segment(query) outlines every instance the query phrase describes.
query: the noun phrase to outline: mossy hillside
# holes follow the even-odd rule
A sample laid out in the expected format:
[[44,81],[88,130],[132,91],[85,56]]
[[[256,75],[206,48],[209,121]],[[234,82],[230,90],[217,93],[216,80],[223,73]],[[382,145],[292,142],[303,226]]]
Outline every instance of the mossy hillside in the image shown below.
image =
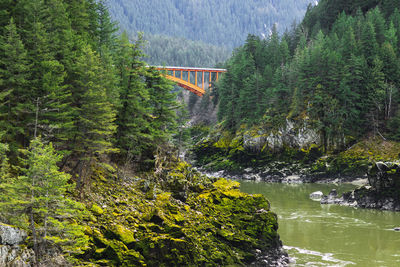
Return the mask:
[[400,146],[399,142],[384,140],[380,137],[375,137],[363,140],[355,144],[346,150],[336,154],[329,154],[318,159],[312,166],[312,173],[334,174],[338,174],[346,176],[365,175],[370,167],[376,162],[381,161],[395,161],[399,160]]
[[[186,163],[181,162],[171,167],[162,175],[128,181],[113,180],[101,171],[97,170],[91,194],[87,201],[92,214],[87,221],[87,233],[91,239],[90,249],[79,259],[83,262],[103,266],[184,266],[219,265],[247,265],[254,261],[256,249],[265,250],[279,246],[278,228],[276,215],[269,210],[269,202],[261,195],[249,195],[238,191],[239,183],[222,179],[210,179],[194,170]],[[185,194],[178,194],[184,189]]]

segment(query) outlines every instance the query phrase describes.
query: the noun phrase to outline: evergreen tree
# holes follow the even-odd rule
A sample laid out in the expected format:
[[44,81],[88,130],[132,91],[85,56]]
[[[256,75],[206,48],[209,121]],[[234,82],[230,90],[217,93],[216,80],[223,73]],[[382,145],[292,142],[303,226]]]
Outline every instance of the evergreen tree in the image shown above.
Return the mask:
[[100,0],[97,5],[98,19],[98,34],[97,32],[98,38],[98,51],[99,49],[101,55],[103,54],[102,50],[107,49],[105,48],[111,49],[115,47],[116,43],[116,38],[115,33],[117,32],[118,28],[116,23],[112,21],[104,0]]
[[[7,181],[10,176],[10,166],[8,160],[7,154],[9,151],[8,145],[0,142],[0,188],[1,190],[1,184]],[[5,193],[0,190],[1,195]],[[0,133],[0,138],[3,134],[4,133]],[[0,98],[1,100],[1,95]],[[0,199],[1,201],[1,197]]]
[[397,41],[397,45],[394,47],[397,47],[397,53],[400,53],[400,8],[396,8],[393,13],[390,19],[394,26],[394,28],[396,31]]
[[32,236],[32,240],[37,264],[47,246],[53,243],[60,245],[67,251],[77,253],[81,252],[81,249],[86,247],[88,241],[87,237],[83,234],[83,227],[75,224],[71,224],[68,220],[80,216],[82,205],[65,196],[67,191],[71,189],[71,184],[67,183],[70,179],[69,175],[58,171],[57,163],[61,160],[61,156],[57,154],[51,144],[45,146],[38,137],[32,141],[28,150],[24,151],[25,157],[22,159],[24,167],[21,169],[22,175],[15,179],[10,179],[5,183],[1,183],[0,186],[4,193],[1,198],[0,206],[4,212],[6,219],[10,222],[24,229],[29,229]]
[[146,86],[149,91],[149,104],[151,113],[150,116],[150,120],[151,134],[155,140],[155,144],[161,144],[171,139],[171,135],[176,130],[173,130],[177,127],[176,120],[176,112],[179,106],[178,102],[176,100],[176,94],[173,93],[173,86],[167,79],[161,76],[157,70],[151,68],[145,72],[145,78]]
[[100,58],[89,46],[85,46],[80,56],[76,59],[74,72],[73,74],[74,80],[71,98],[71,102],[73,110],[73,126],[69,134],[70,138],[69,149],[78,160],[73,171],[78,175],[78,181],[77,186],[81,189],[87,181],[90,169],[97,155],[116,151],[111,142],[111,138],[116,129],[115,121],[115,111],[113,106],[107,98],[107,90],[106,86],[110,73],[107,73],[101,64]]
[[1,119],[0,121],[1,131],[4,131],[3,140],[10,144],[10,149],[15,153],[19,144],[23,143],[25,129],[26,125],[23,123],[25,115],[25,109],[24,105],[27,100],[26,93],[29,89],[28,82],[30,78],[30,73],[31,63],[29,65],[27,53],[21,40],[13,20],[12,18],[8,26],[5,27],[5,33],[0,40],[0,92],[1,98],[0,113]]
[[125,32],[121,37],[118,52],[118,57],[116,60],[117,72],[119,77],[120,99],[120,105],[117,114],[116,123],[118,127],[117,132],[115,137],[116,141],[116,147],[120,149],[121,155],[125,162],[138,161],[142,158],[142,152],[152,146],[152,139],[150,131],[149,120],[150,111],[148,103],[149,99],[149,93],[142,78],[145,68],[144,63],[140,60],[142,53],[140,49],[141,43],[140,41],[135,44],[130,44]]
[[371,22],[367,21],[363,27],[362,31],[361,40],[361,46],[364,57],[366,58],[369,65],[372,66],[372,64],[378,52],[378,45],[376,40],[376,36],[374,26]]

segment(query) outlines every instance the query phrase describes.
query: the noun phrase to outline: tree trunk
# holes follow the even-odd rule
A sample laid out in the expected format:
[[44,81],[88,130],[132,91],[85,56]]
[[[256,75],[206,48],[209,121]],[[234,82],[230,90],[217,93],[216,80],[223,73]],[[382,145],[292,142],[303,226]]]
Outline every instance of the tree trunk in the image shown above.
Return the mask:
[[[34,266],[38,266],[39,258],[39,250],[37,236],[34,219],[33,214],[33,207],[30,207],[29,216],[30,214],[30,225],[32,233],[33,243],[33,247],[35,255],[34,261],[35,260],[33,264]],[[32,191],[32,195],[33,197],[33,193]]]

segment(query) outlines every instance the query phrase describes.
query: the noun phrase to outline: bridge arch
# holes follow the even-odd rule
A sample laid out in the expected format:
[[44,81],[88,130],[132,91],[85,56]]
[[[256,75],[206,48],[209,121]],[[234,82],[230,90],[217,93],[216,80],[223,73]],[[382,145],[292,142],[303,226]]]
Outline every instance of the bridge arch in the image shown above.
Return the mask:
[[[185,67],[159,66],[154,67],[160,71],[164,71],[164,76],[168,79],[174,82],[179,86],[194,93],[199,96],[203,96],[205,92],[205,87],[206,83],[211,84],[212,80],[218,81],[220,74],[227,72],[227,69],[209,68],[203,68]],[[194,74],[194,82],[191,78],[193,72]],[[198,78],[200,77],[198,74],[202,75],[201,76],[201,84]]]

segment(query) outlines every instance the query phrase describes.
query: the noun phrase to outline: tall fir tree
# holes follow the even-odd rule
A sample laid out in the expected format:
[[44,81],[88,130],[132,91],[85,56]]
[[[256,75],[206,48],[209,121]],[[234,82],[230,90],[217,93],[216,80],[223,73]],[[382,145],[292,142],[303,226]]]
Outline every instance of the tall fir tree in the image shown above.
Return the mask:
[[101,155],[106,153],[115,152],[111,141],[112,136],[116,130],[115,119],[116,114],[113,105],[107,98],[107,80],[110,75],[101,64],[100,58],[88,45],[83,48],[82,54],[76,59],[74,71],[73,75],[74,79],[71,91],[71,103],[73,110],[73,126],[69,134],[69,149],[76,161],[73,171],[77,176],[78,180],[77,187],[81,190],[89,181],[86,179],[89,177],[92,166],[95,163],[97,155]]
[[0,114],[1,118],[0,122],[1,130],[5,134],[1,137],[5,142],[10,144],[11,151],[15,154],[17,150],[23,142],[26,125],[22,122],[25,115],[25,109],[24,104],[27,100],[26,93],[29,89],[29,82],[31,75],[30,70],[32,65],[28,62],[28,56],[20,37],[13,19],[11,19],[8,26],[5,27],[5,33],[0,40],[0,94],[2,95],[0,109]]
[[118,125],[116,136],[116,146],[120,149],[123,162],[137,163],[143,156],[143,152],[152,146],[152,139],[149,122],[150,111],[149,102],[149,92],[145,85],[143,78],[143,74],[145,71],[145,64],[140,60],[142,53],[140,49],[141,43],[140,41],[135,44],[131,44],[126,33],[123,33],[119,42],[118,57],[116,61],[117,71],[119,77],[120,99],[120,105],[117,114],[116,124]]

